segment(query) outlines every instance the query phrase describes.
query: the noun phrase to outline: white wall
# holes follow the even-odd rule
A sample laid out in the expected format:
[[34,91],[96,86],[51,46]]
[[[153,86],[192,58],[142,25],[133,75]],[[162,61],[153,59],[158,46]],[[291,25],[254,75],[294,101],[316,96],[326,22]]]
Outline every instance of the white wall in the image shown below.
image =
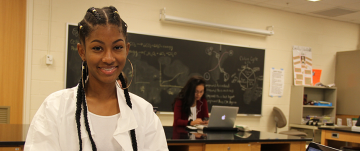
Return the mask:
[[[360,30],[359,33],[359,40],[357,50],[360,50]],[[360,28],[360,25],[359,26]]]
[[[32,35],[27,36],[28,41],[32,41],[32,49],[27,50],[31,57],[31,71],[29,75],[31,80],[28,92],[30,93],[25,104],[30,104],[30,108],[29,119],[24,122],[29,123],[38,108],[47,95],[53,92],[64,88],[64,67],[66,23],[78,23],[83,17],[87,9],[92,6],[99,7],[113,5],[119,10],[119,14],[128,25],[130,31],[152,34],[223,43],[254,47],[266,48],[262,111],[262,117],[238,117],[236,124],[244,124],[253,129],[273,132],[275,128],[271,109],[275,106],[280,107],[288,119],[289,110],[290,88],[293,83],[292,76],[292,46],[297,45],[311,47],[313,54],[313,68],[323,70],[321,81],[326,84],[334,83],[335,61],[335,55],[337,51],[356,50],[359,44],[359,25],[355,24],[312,17],[249,5],[226,0],[100,0],[33,0],[33,16],[32,23],[27,27],[32,27]],[[217,23],[257,29],[264,29],[268,26],[274,26],[275,35],[267,37],[218,30],[199,27],[163,23],[159,21],[159,11],[165,7],[168,15]],[[284,96],[280,98],[272,98],[268,96],[269,90],[269,72],[271,67],[282,68],[286,71]],[[172,125],[173,119],[172,115],[159,115],[163,125]],[[45,65],[45,54],[50,54],[54,56],[54,65]]]

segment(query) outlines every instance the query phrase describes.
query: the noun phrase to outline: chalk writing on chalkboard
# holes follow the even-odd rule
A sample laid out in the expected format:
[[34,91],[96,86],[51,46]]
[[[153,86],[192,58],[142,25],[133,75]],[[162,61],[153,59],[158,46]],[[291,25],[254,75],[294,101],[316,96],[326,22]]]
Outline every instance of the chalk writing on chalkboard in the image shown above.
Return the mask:
[[81,63],[82,61],[78,53],[77,46],[77,45],[79,42],[79,37],[77,27],[78,26],[69,24],[67,26],[67,46],[65,66],[66,68],[65,73],[65,86],[66,88],[70,88],[76,86],[79,81],[81,74]]
[[[143,98],[149,102],[160,111],[172,111],[171,103],[190,77],[195,75],[202,76],[206,79],[206,96],[210,111],[213,104],[214,105],[239,106],[239,114],[261,114],[263,83],[265,49],[253,48],[199,41],[181,39],[158,36],[133,33],[128,33],[128,40],[130,44],[130,50],[128,56],[133,65],[133,71],[128,61],[123,70],[128,79],[133,78],[133,82],[129,88],[129,92],[133,93]],[[77,52],[76,44],[78,43],[77,26],[69,25],[68,34],[66,88],[76,86],[81,75],[80,70],[81,64],[81,60]]]
[[[265,50],[229,45],[164,37],[132,33],[128,36],[130,43],[130,51],[128,57],[134,65],[134,83],[128,90],[144,98],[155,106],[159,107],[159,111],[172,111],[171,107],[171,103],[190,77],[194,75],[203,76],[206,80],[206,95],[210,110],[212,105],[216,105],[239,106],[239,113],[248,114],[261,114],[264,60]],[[131,70],[130,65],[126,65],[124,70],[127,76],[131,76]]]

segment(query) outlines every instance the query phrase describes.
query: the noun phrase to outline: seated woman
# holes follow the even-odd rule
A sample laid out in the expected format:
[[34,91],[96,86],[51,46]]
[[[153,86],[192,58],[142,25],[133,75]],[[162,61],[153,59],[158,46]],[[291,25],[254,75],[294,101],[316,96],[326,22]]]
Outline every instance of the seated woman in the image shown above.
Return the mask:
[[208,114],[208,108],[207,101],[205,97],[206,90],[205,87],[205,81],[202,77],[198,76],[192,76],[188,81],[181,91],[175,99],[173,103],[174,119],[173,127],[174,126],[184,126],[191,125],[208,124],[208,121],[202,119],[208,119],[209,115]]

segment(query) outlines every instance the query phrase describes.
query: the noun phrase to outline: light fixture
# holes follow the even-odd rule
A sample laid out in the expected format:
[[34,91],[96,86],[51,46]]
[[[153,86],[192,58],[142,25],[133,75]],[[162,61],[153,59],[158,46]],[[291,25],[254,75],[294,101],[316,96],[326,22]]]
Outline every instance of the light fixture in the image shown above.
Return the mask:
[[273,27],[274,26],[270,26],[267,28],[272,30],[265,30],[246,28],[242,27],[234,26],[227,25],[214,23],[196,20],[189,19],[185,18],[178,17],[167,15],[165,13],[165,8],[160,10],[160,21],[171,22],[175,22],[189,24],[195,25],[204,26],[215,28],[238,31],[242,32],[246,32],[254,34],[258,34],[263,35],[270,36],[274,34]]
[[312,2],[317,2],[322,0],[306,0]]

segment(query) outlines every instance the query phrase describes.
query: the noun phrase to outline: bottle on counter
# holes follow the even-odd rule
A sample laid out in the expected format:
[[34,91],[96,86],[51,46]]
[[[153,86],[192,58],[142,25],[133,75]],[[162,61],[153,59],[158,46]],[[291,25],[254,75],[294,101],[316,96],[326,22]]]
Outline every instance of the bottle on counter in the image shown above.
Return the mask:
[[356,118],[352,118],[352,126],[356,126],[357,122],[358,119]]

